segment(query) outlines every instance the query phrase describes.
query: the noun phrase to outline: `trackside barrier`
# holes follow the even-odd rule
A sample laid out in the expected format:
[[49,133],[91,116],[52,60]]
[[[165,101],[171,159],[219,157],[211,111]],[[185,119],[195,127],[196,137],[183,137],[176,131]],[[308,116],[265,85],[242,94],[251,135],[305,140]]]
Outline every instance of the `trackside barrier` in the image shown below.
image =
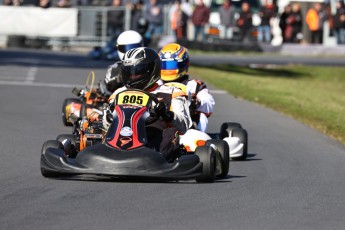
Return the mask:
[[130,14],[130,8],[125,6],[117,7],[86,7],[70,8],[66,9],[62,8],[56,8],[42,9],[38,7],[24,7],[0,6],[0,14],[7,20],[0,20],[0,36],[12,36],[10,35],[24,36],[30,38],[35,38],[47,41],[52,47],[69,46],[85,46],[89,47],[96,46],[104,46],[110,38],[110,35],[108,31],[108,13],[112,11],[124,11],[124,19],[123,30],[129,30],[131,21]]

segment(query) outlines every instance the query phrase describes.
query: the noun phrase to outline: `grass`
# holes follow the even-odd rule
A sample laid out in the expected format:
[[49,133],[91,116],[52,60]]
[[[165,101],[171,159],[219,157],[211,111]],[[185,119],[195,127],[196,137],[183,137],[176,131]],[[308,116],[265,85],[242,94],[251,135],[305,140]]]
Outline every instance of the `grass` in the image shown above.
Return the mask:
[[317,129],[341,142],[345,145],[345,67],[325,67],[303,66],[288,66],[265,68],[251,68],[229,65],[220,65],[216,66],[204,67],[191,66],[190,71],[191,75],[201,79],[219,88],[227,91],[233,95],[267,106],[292,117],[312,127]]

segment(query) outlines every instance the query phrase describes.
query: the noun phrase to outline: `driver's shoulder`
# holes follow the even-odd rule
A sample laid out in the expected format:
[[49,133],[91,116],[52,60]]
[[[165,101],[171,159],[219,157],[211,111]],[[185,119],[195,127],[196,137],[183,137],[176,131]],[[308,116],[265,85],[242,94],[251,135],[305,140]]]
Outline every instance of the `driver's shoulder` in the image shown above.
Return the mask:
[[161,93],[165,94],[169,94],[173,97],[171,98],[181,97],[185,97],[187,96],[186,92],[175,86],[170,85],[166,85],[165,84],[161,85],[152,93],[157,94]]

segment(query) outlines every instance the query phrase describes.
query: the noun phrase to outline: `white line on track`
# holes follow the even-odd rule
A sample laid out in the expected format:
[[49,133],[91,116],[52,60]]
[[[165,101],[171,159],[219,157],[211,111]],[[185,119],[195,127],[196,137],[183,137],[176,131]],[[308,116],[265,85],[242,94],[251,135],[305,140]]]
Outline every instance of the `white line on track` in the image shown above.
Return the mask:
[[27,82],[32,82],[36,79],[35,78],[38,68],[34,66],[32,67],[30,67],[27,74],[26,81]]
[[[67,84],[53,83],[35,82],[31,82],[25,81],[27,82],[19,81],[6,81],[0,80],[0,85],[4,85],[23,86],[29,86],[44,87],[63,88],[72,88],[76,87],[79,88],[83,88],[86,86],[84,85]],[[227,92],[223,90],[209,90],[211,94],[227,94]]]
[[63,88],[70,88],[77,87],[81,88],[86,86],[84,85],[76,85],[68,84],[50,83],[39,82],[35,82],[11,81],[1,81],[0,79],[0,85],[6,85],[23,86],[31,86],[46,87]]
[[18,77],[4,76],[0,76],[0,80],[17,80],[17,81],[21,80],[25,80],[28,78],[26,77]]

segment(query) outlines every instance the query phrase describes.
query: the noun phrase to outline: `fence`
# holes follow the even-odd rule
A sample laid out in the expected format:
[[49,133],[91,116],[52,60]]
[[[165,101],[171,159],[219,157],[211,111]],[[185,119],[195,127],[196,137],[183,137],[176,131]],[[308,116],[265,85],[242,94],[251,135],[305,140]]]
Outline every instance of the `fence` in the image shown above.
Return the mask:
[[[108,31],[108,14],[112,11],[124,11],[123,30],[127,30],[130,29],[131,20],[130,16],[131,12],[129,7],[82,7],[66,9],[55,8],[43,9],[36,7],[24,7],[0,6],[0,15],[3,15],[5,20],[0,21],[0,36],[9,36],[14,35],[33,39],[37,39],[48,42],[52,46],[85,46],[89,47],[96,46],[104,46],[110,38],[110,35]],[[65,19],[69,17],[69,21]]]

